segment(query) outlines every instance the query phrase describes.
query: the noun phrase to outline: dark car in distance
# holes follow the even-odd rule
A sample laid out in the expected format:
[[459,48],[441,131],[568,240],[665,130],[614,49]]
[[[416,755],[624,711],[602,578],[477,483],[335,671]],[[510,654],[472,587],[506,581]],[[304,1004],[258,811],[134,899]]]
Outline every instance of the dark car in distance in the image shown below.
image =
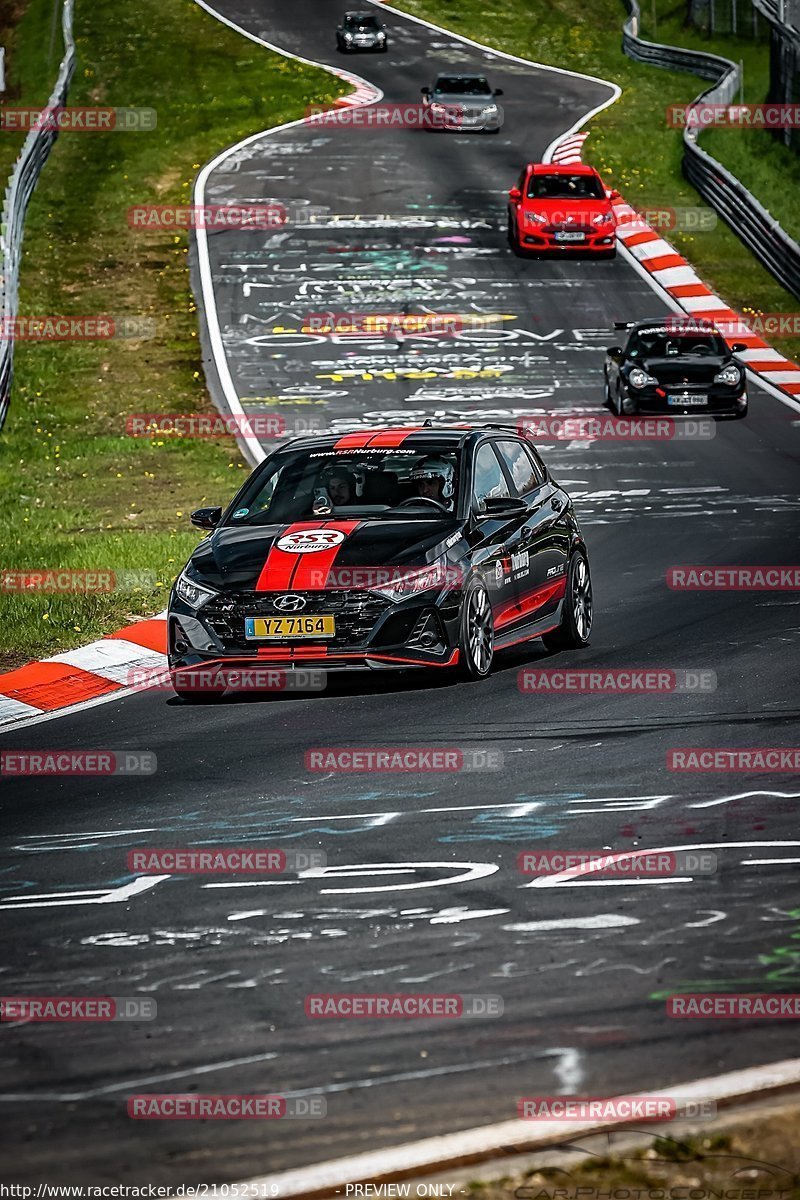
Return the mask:
[[346,13],[336,31],[337,49],[343,53],[355,51],[372,51],[385,52],[388,47],[388,39],[385,25],[381,24],[373,12],[351,11]]
[[202,508],[191,515],[194,525],[214,531],[195,550],[172,589],[168,612],[168,663],[176,691],[187,698],[210,700],[226,688],[197,691],[185,682],[194,668],[260,662],[289,671],[299,666],[329,671],[451,668],[472,679],[488,675],[496,651],[540,636],[551,650],[586,645],[592,626],[592,593],[587,549],[569,496],[551,477],[531,441],[509,428],[425,427],[374,429],[290,440],[260,464],[226,508]]
[[615,345],[608,348],[604,366],[604,403],[618,416],[634,415],[711,416],[715,418],[745,418],[748,406],[745,368],[735,360],[735,355],[748,349],[742,342],[729,345],[711,322],[689,317],[666,316],[634,323],[616,323],[615,328],[630,331],[624,346]]

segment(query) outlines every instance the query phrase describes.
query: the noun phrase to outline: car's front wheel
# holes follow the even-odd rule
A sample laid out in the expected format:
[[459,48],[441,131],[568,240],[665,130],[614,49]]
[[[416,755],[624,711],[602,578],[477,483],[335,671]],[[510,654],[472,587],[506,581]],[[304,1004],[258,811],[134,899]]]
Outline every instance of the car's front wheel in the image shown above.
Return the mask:
[[507,238],[510,247],[515,254],[521,254],[521,245],[516,220],[509,211],[508,215],[507,230]]
[[186,671],[174,670],[170,672],[170,679],[173,689],[178,697],[186,703],[195,704],[213,704],[220,700],[228,689],[226,684],[212,683],[197,677],[193,680]]
[[467,587],[462,601],[461,624],[459,643],[459,669],[462,676],[471,679],[483,678],[488,675],[491,669],[494,654],[494,624],[489,595],[485,585],[480,579],[474,579]]
[[546,648],[551,651],[580,648],[588,644],[592,627],[593,608],[592,587],[588,561],[582,550],[576,550],[570,559],[561,622],[557,628],[542,635],[542,640]]

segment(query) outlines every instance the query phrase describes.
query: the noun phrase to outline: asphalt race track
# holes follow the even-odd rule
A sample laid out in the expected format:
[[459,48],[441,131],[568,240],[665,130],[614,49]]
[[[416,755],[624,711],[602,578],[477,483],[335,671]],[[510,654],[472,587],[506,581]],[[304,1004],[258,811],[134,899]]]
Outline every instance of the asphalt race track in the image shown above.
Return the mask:
[[[799,991],[797,779],[785,774],[693,775],[666,769],[671,747],[788,747],[796,743],[799,607],[796,592],[682,592],[668,589],[665,572],[675,564],[792,564],[798,562],[798,411],[753,387],[748,420],[718,425],[712,440],[552,442],[541,447],[554,476],[573,494],[589,545],[595,589],[595,629],[589,649],[549,659],[540,644],[500,656],[488,681],[462,685],[393,675],[335,682],[325,692],[273,698],[234,696],[211,708],[185,705],[165,691],[148,691],[6,734],[3,749],[104,748],[155,752],[154,776],[16,781],[4,789],[0,895],[3,993],[153,997],[159,1012],[151,1023],[0,1026],[7,1181],[192,1183],[232,1180],[514,1117],[520,1095],[644,1091],[788,1056],[785,1021],[679,1021],[666,1016],[664,995],[678,990]],[[207,201],[280,202],[293,214],[314,205],[320,219],[271,232],[224,232],[209,238],[215,293],[230,371],[245,410],[338,427],[437,415],[514,422],[521,413],[600,412],[602,348],[617,340],[611,323],[668,311],[627,263],[517,259],[506,246],[504,195],[522,166],[610,94],[601,83],[507,61],[388,13],[389,53],[341,59],[333,45],[338,10],[318,0],[235,2],[218,11],[264,40],[316,61],[344,66],[379,86],[387,102],[414,103],[437,69],[483,70],[504,92],[505,125],[498,137],[300,125],[250,141],[209,175]],[[708,848],[719,856],[717,874],[614,886],[584,879],[536,887],[516,869],[522,849]],[[139,846],[227,845],[324,851],[327,872],[262,881],[202,876],[135,877],[125,855]],[[125,1113],[132,1092],[275,1092],[327,1099],[325,1120],[134,1122]],[[489,993],[503,998],[503,1018],[444,1021],[309,1021],[303,1010],[307,992]],[[452,774],[315,774],[304,769],[305,750],[326,746],[459,748],[502,751],[502,770]],[[654,668],[715,671],[716,691],[636,695],[523,693],[519,670],[543,664],[587,668]],[[473,330],[447,338],[337,340],[300,333],[309,312],[336,311],[500,313],[503,336]]]

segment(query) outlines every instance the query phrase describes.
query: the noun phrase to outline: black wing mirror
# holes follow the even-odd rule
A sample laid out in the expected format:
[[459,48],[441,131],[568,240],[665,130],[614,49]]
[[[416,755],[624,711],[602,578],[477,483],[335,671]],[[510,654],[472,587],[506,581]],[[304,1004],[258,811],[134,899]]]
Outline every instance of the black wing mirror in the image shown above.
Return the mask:
[[421,94],[424,96],[429,97],[431,93],[431,88],[426,86],[421,88]]
[[527,512],[527,506],[524,500],[511,497],[486,497],[482,502],[480,512],[481,517],[501,518],[506,517],[512,518],[523,515]]
[[504,94],[503,89],[501,88],[496,88],[493,93],[495,96],[499,96]]
[[744,352],[749,348],[746,344],[737,342],[731,346],[731,352],[734,354],[739,354]]
[[190,518],[191,523],[195,526],[204,529],[212,529],[217,526],[221,518],[223,509],[220,505],[215,507],[206,507],[198,509],[191,513]]
[[607,348],[607,354],[612,358],[617,358],[622,356],[623,352],[622,348],[619,346],[612,346]]

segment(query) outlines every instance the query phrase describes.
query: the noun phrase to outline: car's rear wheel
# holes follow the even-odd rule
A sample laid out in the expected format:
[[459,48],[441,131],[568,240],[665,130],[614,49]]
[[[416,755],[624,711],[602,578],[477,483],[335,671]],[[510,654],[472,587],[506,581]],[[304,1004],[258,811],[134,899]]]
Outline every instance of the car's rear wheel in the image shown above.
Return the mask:
[[591,634],[593,610],[592,587],[588,561],[582,550],[576,550],[570,560],[561,621],[560,625],[555,629],[542,635],[542,641],[548,650],[576,649],[587,645]]
[[479,579],[474,579],[467,587],[462,603],[459,645],[459,670],[461,675],[470,679],[484,678],[490,672],[494,654],[494,624],[489,595],[485,584]]
[[604,372],[603,406],[613,410],[613,405],[608,377],[606,372]]
[[512,250],[516,254],[521,253],[521,246],[516,221],[509,211],[507,226],[507,236],[508,242]]

